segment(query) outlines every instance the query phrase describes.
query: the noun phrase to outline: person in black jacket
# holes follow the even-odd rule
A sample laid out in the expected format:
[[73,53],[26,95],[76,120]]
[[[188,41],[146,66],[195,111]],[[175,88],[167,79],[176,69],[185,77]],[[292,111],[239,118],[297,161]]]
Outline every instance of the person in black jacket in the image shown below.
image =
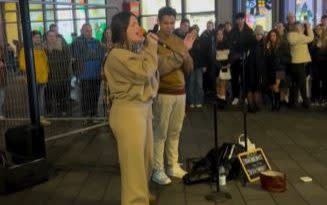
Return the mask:
[[174,34],[176,35],[182,39],[184,39],[186,35],[189,31],[190,29],[190,23],[189,19],[183,18],[185,19],[182,19],[180,23],[180,27],[174,30]]
[[249,50],[255,41],[254,35],[253,34],[253,30],[246,24],[245,19],[245,14],[243,13],[238,13],[236,16],[236,24],[232,30],[230,34],[232,36],[230,37],[231,43],[231,58],[233,62],[231,66],[232,82],[233,101],[232,104],[235,105],[239,103],[240,89],[240,75],[242,72],[242,61],[246,54]]
[[312,93],[311,97],[314,104],[320,104],[324,103],[327,99],[327,68],[326,70],[327,64],[327,30],[324,29],[323,25],[318,25],[315,29],[315,33],[316,35],[314,40],[311,46],[311,55],[313,60],[312,69]]
[[268,33],[267,38],[267,42],[265,48],[265,56],[268,73],[268,84],[270,88],[271,92],[272,106],[272,111],[276,110],[277,112],[280,108],[280,101],[281,95],[280,97],[281,88],[285,83],[286,77],[285,72],[287,68],[291,61],[290,47],[287,42],[283,41],[277,29],[273,29]]
[[192,32],[196,31],[197,35],[197,36],[190,51],[190,54],[193,60],[194,69],[193,70],[189,75],[187,81],[187,101],[191,108],[198,107],[196,108],[201,108],[203,103],[204,98],[203,87],[203,73],[204,69],[206,66],[206,61],[204,53],[202,52],[201,45],[199,41],[199,29],[198,25],[194,25],[190,28],[190,32]]
[[264,53],[264,31],[262,26],[257,25],[254,32],[256,40],[256,42],[250,50],[249,56],[247,61],[246,70],[246,86],[248,105],[248,112],[255,112],[259,110],[260,97],[260,93],[265,83],[265,72],[266,66],[265,68]]
[[214,65],[213,67],[213,62],[212,57],[215,52],[214,43],[215,36],[214,25],[212,21],[208,21],[206,30],[201,34],[199,40],[201,47],[202,52],[205,56],[206,66],[205,64],[206,71],[204,74],[204,90],[209,97],[214,97],[215,89],[216,84],[215,83],[216,79]]
[[45,50],[47,55],[49,68],[49,76],[48,83],[46,89],[46,106],[49,112],[52,112],[56,117],[60,114],[64,115],[68,112],[71,111],[69,105],[70,83],[70,78],[72,73],[71,68],[71,53],[67,45],[63,43],[55,32],[50,30],[46,34]]

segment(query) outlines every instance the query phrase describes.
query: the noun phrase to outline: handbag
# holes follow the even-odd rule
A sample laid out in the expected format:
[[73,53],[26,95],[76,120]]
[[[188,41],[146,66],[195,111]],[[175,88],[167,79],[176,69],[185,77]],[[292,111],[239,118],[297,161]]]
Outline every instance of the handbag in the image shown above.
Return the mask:
[[219,79],[224,80],[230,80],[231,78],[230,64],[229,64],[225,66],[222,66],[219,72]]

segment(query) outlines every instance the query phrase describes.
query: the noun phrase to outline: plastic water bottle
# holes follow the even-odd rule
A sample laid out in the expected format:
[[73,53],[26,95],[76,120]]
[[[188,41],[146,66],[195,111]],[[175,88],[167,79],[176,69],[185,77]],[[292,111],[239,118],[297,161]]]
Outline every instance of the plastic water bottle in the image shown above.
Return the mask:
[[226,172],[224,166],[220,166],[219,169],[219,185],[221,186],[225,186],[226,184]]

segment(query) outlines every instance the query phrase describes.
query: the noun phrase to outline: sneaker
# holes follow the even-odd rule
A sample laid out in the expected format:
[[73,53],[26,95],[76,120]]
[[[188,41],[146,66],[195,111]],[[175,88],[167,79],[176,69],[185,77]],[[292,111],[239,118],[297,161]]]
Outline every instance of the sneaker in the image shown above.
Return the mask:
[[202,108],[202,104],[196,104],[196,106],[195,104],[196,108]]
[[190,104],[190,108],[195,108],[194,104]]
[[179,178],[181,179],[182,178],[188,173],[184,170],[178,165],[178,166],[171,167],[167,169],[167,174],[172,177]]
[[233,102],[232,100],[232,105],[238,105],[239,103],[239,99],[238,98],[234,98]]
[[171,183],[172,182],[171,180],[166,174],[163,170],[155,170],[152,176],[152,181],[158,184],[163,185],[167,185]]

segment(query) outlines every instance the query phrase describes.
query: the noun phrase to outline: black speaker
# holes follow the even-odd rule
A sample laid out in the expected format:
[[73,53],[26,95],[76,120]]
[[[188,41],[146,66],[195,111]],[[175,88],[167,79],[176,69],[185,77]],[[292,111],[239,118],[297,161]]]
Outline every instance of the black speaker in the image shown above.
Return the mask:
[[5,136],[6,149],[8,153],[10,153],[13,163],[18,164],[23,163],[46,157],[45,145],[44,134],[44,130],[42,126],[30,125],[23,125],[12,128],[10,128],[6,131]]
[[49,174],[49,166],[45,158],[41,158],[29,162],[16,165],[12,165],[5,167],[0,165],[0,194],[6,194],[21,190],[43,182],[48,180]]

